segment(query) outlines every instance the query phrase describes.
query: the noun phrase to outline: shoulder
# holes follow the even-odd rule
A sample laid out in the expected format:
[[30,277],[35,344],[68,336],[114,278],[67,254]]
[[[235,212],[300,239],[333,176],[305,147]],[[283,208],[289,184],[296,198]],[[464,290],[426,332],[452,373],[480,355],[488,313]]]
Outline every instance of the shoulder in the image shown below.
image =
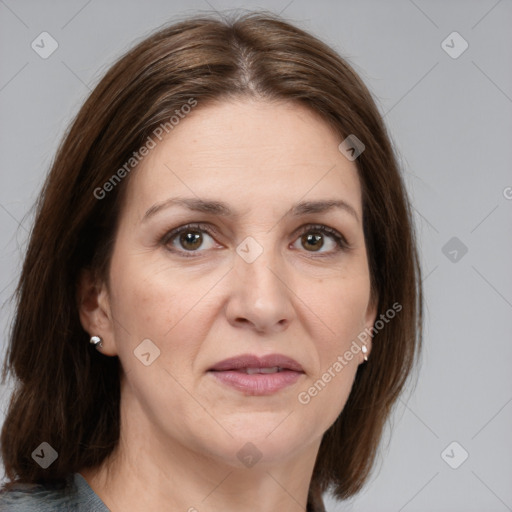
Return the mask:
[[81,475],[77,474],[71,476],[66,487],[61,489],[41,484],[18,484],[10,489],[0,491],[0,512],[103,512],[108,510],[88,486]]
[[70,499],[69,490],[57,489],[43,485],[29,484],[19,484],[10,489],[0,491],[0,512],[36,512],[56,511],[63,512],[68,509]]

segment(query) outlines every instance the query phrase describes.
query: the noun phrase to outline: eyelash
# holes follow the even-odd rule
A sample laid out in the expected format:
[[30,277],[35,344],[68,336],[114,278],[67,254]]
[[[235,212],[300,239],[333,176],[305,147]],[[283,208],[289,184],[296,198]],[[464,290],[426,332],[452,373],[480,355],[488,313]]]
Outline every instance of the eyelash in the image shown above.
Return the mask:
[[[169,242],[184,232],[191,231],[203,231],[214,239],[215,233],[208,224],[198,223],[191,223],[179,227],[168,232],[160,239],[159,243],[163,245],[169,251],[187,257],[199,257],[193,254],[200,251],[190,251],[171,249],[168,246]],[[350,246],[343,235],[336,230],[322,224],[309,224],[300,228],[297,238],[309,232],[318,232],[331,237],[335,242],[337,247],[334,253],[320,253],[313,257],[331,257],[342,251],[350,250]]]

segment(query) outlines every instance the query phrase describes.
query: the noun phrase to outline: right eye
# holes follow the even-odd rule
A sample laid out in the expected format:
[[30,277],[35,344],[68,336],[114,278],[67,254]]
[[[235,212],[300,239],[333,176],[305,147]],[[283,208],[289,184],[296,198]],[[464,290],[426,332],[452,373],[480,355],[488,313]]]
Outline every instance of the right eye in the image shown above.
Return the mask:
[[[164,235],[162,239],[162,243],[170,251],[184,256],[185,257],[194,257],[192,253],[198,252],[205,240],[205,235],[213,240],[211,231],[205,224],[188,224],[174,229]],[[213,245],[210,246],[205,249],[213,248]]]

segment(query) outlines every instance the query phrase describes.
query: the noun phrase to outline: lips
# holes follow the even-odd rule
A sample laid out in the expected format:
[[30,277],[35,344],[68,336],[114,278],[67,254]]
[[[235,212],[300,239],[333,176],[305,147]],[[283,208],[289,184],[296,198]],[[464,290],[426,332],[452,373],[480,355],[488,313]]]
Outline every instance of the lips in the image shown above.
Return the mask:
[[273,394],[296,383],[305,373],[301,365],[293,359],[279,354],[272,354],[261,357],[245,354],[224,360],[214,365],[208,372],[219,382],[246,395],[260,396]]
[[213,366],[209,371],[241,371],[247,373],[275,373],[271,369],[278,371],[287,370],[304,373],[302,366],[296,360],[280,354],[271,354],[261,357],[248,354],[238,356],[221,361]]

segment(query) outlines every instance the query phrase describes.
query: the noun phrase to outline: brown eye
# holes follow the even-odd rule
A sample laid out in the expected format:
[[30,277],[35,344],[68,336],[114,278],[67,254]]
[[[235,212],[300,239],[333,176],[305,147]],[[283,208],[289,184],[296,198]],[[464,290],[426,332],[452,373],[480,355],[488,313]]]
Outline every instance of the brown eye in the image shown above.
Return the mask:
[[161,244],[166,247],[169,251],[186,256],[199,255],[203,252],[203,249],[210,249],[215,247],[215,242],[209,228],[205,225],[199,224],[192,224],[179,227],[166,234],[161,240]]
[[307,225],[301,228],[299,233],[299,237],[295,243],[300,245],[299,249],[302,248],[311,253],[318,253],[318,256],[326,257],[335,255],[341,251],[349,250],[350,246],[344,236],[335,229],[321,224],[316,224],[312,225]]
[[317,251],[321,249],[324,244],[323,239],[323,235],[319,234],[314,234],[309,233],[302,235],[301,239],[303,246],[313,251]]
[[181,233],[179,237],[179,241],[182,247],[187,250],[194,250],[199,249],[203,242],[203,237],[201,233],[197,231],[188,230]]

